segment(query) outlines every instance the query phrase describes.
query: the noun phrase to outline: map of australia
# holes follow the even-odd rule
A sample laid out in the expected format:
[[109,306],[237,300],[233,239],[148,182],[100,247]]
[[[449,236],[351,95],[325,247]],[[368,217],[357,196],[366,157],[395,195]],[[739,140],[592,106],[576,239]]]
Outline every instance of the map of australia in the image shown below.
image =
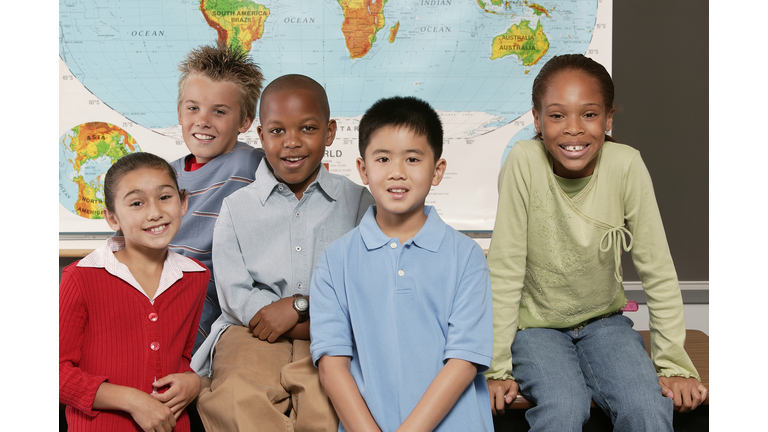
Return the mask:
[[512,25],[505,33],[494,38],[492,44],[492,50],[491,59],[497,59],[512,54],[516,55],[520,60],[524,66],[531,66],[536,64],[546,53],[549,47],[549,41],[544,33],[540,20],[535,29],[531,29],[529,21],[523,21],[518,25]]

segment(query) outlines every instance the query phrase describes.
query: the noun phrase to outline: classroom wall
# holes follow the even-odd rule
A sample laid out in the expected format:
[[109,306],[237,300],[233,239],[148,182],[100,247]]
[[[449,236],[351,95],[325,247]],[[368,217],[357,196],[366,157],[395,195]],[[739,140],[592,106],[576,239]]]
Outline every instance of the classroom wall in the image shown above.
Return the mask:
[[[684,0],[666,1],[658,0],[634,1],[614,0],[613,71],[617,111],[614,117],[614,134],[618,141],[633,146],[640,151],[652,177],[670,248],[680,281],[709,281],[709,132],[709,57],[708,1]],[[640,280],[626,253],[624,259],[624,274],[627,281]]]
[[[642,2],[614,0],[614,22],[612,75],[615,83],[617,111],[614,118],[614,134],[618,140],[639,149],[652,176],[671,251],[680,281],[703,281],[704,302],[700,291],[692,303],[690,292],[684,291],[684,301],[695,306],[686,306],[686,319],[691,327],[708,332],[709,224],[708,176],[709,160],[708,3],[694,0],[678,0],[674,1],[648,0]],[[624,280],[639,281],[628,254],[624,254]],[[636,316],[637,329],[647,328],[647,313],[641,309]],[[60,258],[60,270],[76,259]],[[637,298],[642,305],[644,299]]]

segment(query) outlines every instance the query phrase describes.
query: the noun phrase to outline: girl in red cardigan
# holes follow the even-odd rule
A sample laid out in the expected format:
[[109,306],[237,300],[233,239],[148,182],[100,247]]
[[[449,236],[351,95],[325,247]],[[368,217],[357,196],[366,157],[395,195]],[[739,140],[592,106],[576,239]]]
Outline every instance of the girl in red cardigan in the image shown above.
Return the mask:
[[148,153],[133,153],[120,158],[109,170],[105,179],[105,219],[118,234],[88,256],[64,269],[60,286],[59,340],[60,352],[60,402],[66,404],[68,431],[154,431],[189,430],[189,420],[184,409],[200,392],[200,379],[190,367],[190,358],[210,272],[200,262],[168,251],[168,245],[178,230],[187,206],[186,194],[179,190],[173,170],[163,159]]

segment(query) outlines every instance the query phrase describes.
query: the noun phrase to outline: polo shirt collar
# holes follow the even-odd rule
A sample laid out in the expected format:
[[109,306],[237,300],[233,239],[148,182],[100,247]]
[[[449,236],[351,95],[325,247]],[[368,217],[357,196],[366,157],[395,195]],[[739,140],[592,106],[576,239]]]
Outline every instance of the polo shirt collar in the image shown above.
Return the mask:
[[427,215],[427,220],[424,225],[412,239],[413,243],[419,247],[433,252],[437,252],[445,237],[446,225],[439,216],[436,209],[432,206],[425,206],[425,212]]
[[[272,171],[265,156],[257,169],[254,182],[257,184],[258,191],[258,195],[262,205],[264,205],[271,195],[278,189],[279,185],[285,184],[278,182]],[[339,180],[329,173],[322,163],[316,178],[306,189],[310,194],[312,190],[318,189],[325,193],[331,200],[336,201],[339,193]]]
[[[439,216],[436,210],[433,206],[425,206],[426,222],[414,237],[406,242],[406,244],[412,242],[417,246],[423,249],[433,252],[437,252],[445,237],[446,225]],[[379,248],[389,243],[391,239],[383,233],[376,222],[375,217],[376,205],[371,205],[358,226],[364,243],[367,249],[371,250]]]

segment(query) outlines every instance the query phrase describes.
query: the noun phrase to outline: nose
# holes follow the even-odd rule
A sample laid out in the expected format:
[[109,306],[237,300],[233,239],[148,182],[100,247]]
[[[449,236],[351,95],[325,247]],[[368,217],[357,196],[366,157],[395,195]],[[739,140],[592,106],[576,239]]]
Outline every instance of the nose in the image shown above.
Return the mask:
[[564,133],[571,135],[578,135],[583,133],[583,127],[581,118],[578,116],[568,116],[564,129]]
[[146,205],[146,214],[147,220],[154,221],[161,219],[163,215],[159,205],[154,201],[149,201]]
[[283,144],[284,148],[298,148],[302,146],[302,143],[300,135],[297,131],[286,130],[284,137]]
[[209,113],[207,111],[203,111],[201,110],[199,114],[195,117],[195,125],[199,127],[209,127],[210,125]]
[[388,178],[391,180],[402,180],[406,178],[405,169],[405,164],[403,160],[396,159],[391,161],[389,165],[389,173]]

